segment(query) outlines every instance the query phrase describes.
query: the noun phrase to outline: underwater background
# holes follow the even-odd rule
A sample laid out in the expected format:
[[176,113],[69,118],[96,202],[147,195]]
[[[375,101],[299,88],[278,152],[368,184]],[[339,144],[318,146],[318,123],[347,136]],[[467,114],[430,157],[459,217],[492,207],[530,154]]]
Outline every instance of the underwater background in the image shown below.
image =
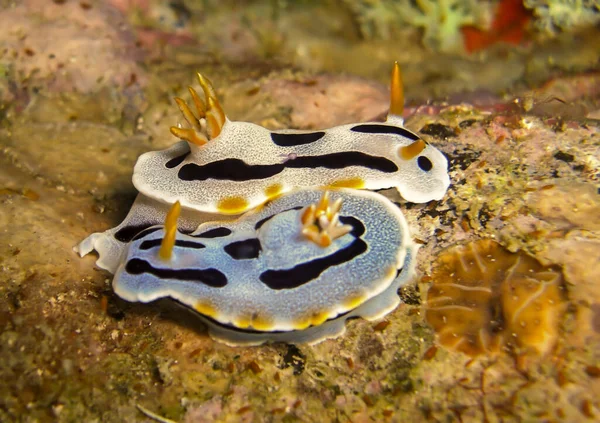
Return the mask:
[[[600,0],[322,0],[224,0],[0,0],[0,421],[5,422],[297,422],[443,422],[600,421]],[[81,259],[71,248],[91,233],[118,225],[137,195],[130,178],[138,155],[168,147],[176,141],[168,129],[182,119],[172,97],[185,96],[198,71],[210,77],[229,119],[256,123],[271,129],[320,129],[348,123],[384,120],[388,110],[390,69],[396,60],[401,66],[406,100],[404,124],[448,157],[451,186],[442,200],[421,204],[400,204],[419,248],[416,278],[398,291],[402,304],[380,321],[350,320],[345,335],[314,345],[267,344],[255,347],[230,347],[212,340],[203,326],[169,302],[146,304],[124,302],[112,292],[110,274],[96,267],[93,255]]]

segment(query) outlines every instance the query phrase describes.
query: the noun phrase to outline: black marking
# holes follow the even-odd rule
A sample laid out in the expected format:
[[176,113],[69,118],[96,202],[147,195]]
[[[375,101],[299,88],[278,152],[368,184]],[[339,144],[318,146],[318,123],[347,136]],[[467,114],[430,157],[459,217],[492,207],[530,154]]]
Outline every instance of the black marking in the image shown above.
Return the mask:
[[461,150],[463,151],[458,151],[453,154],[443,154],[447,157],[450,171],[457,169],[464,170],[468,168],[471,164],[477,161],[481,154],[481,152],[477,151],[465,150]]
[[398,168],[395,163],[385,157],[373,156],[360,152],[351,151],[347,152],[334,153],[317,156],[300,156],[295,159],[286,162],[285,166],[289,168],[310,168],[314,169],[320,167],[331,169],[341,169],[352,166],[358,166],[380,171],[386,173],[391,173],[396,172]]
[[262,248],[259,240],[255,238],[240,241],[232,242],[224,247],[225,252],[231,256],[232,258],[237,260],[254,259],[258,258],[259,255]]
[[278,214],[286,212],[292,210],[299,210],[303,208],[303,206],[297,206],[292,208],[276,213],[266,217],[258,221],[255,225],[255,230],[259,230],[267,221],[274,217]]
[[163,228],[156,226],[158,227],[152,227],[144,230],[135,235],[131,241],[134,241],[142,238]]
[[495,214],[490,208],[488,205],[488,203],[484,203],[481,207],[478,213],[478,220],[481,225],[483,228],[487,228],[487,225],[490,220],[494,218]]
[[559,150],[552,156],[556,159],[568,163],[574,162],[575,156],[569,153],[564,152]]
[[412,284],[409,284],[398,287],[397,293],[403,303],[410,305],[421,305],[421,297],[419,289],[417,284],[413,285]]
[[[356,238],[350,245],[328,256],[297,265],[292,268],[283,270],[268,270],[262,273],[258,279],[273,290],[288,289],[293,289],[303,285],[317,278],[326,270],[331,267],[343,264],[352,260],[364,253],[367,249],[367,245],[361,238]],[[354,227],[351,233],[355,236],[359,236],[363,234],[365,230],[364,225],[358,219],[348,216],[340,217],[340,221],[345,224],[350,224]]]
[[458,126],[462,129],[465,129],[479,122],[478,120],[474,119],[468,119],[461,121]]
[[129,242],[138,234],[152,226],[161,223],[159,222],[148,222],[138,225],[130,226],[126,226],[117,231],[114,235],[115,239],[123,243]]
[[438,123],[432,123],[426,125],[419,130],[420,133],[432,136],[441,139],[445,139],[455,137],[457,136],[456,130],[449,126]]
[[134,258],[127,262],[125,269],[129,274],[136,275],[148,273],[162,279],[173,279],[182,281],[195,282],[201,283],[214,288],[221,288],[227,285],[227,279],[225,275],[218,270],[213,268],[203,269],[161,269],[153,267],[151,264],[144,260]]
[[433,167],[433,165],[430,159],[424,156],[419,156],[417,160],[417,163],[420,169],[426,172],[430,171]]
[[179,166],[186,158],[190,153],[189,149],[187,152],[183,154],[172,159],[165,163],[165,167],[170,169]]
[[[191,241],[185,240],[175,240],[175,246],[186,248],[198,249],[205,248],[205,245]],[[139,249],[143,250],[147,250],[156,247],[160,246],[163,238],[155,238],[157,239],[148,240],[144,241],[140,244]]]
[[339,220],[342,225],[349,225],[353,228],[350,233],[352,235],[357,238],[361,237],[365,231],[365,227],[360,220],[351,216],[339,216]]
[[179,170],[178,177],[184,181],[201,181],[210,179],[240,181],[244,181],[252,179],[263,179],[271,177],[283,171],[285,167],[283,164],[263,165],[248,165],[243,160],[230,158],[209,163],[205,165],[198,165],[194,163],[189,163],[185,165]]
[[412,132],[404,128],[396,126],[380,124],[365,124],[363,125],[359,125],[352,128],[351,127],[351,131],[356,132],[362,133],[379,134],[396,134],[407,138],[411,140],[415,141],[420,139],[420,137]]
[[292,344],[287,344],[287,350],[284,355],[280,353],[283,361],[280,368],[284,368],[293,367],[293,375],[299,375],[303,372],[305,367],[306,357],[301,351],[298,347]]
[[273,132],[271,135],[272,140],[276,145],[284,147],[288,147],[309,144],[317,141],[322,138],[325,134],[325,132],[303,133],[277,133]]
[[[137,240],[142,238],[158,230],[162,229],[162,227],[152,227],[163,223],[159,221],[156,222],[150,221],[138,225],[128,226],[122,228],[114,234],[114,238],[120,242],[125,243]],[[187,234],[192,231],[181,228],[177,229],[183,234]]]
[[316,156],[299,156],[292,160],[288,160],[283,163],[264,165],[249,165],[242,160],[229,158],[202,165],[198,165],[194,163],[189,163],[181,167],[178,174],[179,178],[184,181],[200,181],[211,179],[236,181],[240,182],[250,180],[270,178],[284,171],[285,168],[304,168],[315,169],[320,167],[330,169],[341,169],[352,166],[364,167],[387,173],[397,172],[398,168],[395,163],[385,157],[373,156],[359,152],[350,151]]
[[197,235],[193,235],[193,237],[198,238],[215,238],[224,237],[229,235],[233,232],[229,229],[224,227],[218,227],[220,228],[215,228],[204,232]]

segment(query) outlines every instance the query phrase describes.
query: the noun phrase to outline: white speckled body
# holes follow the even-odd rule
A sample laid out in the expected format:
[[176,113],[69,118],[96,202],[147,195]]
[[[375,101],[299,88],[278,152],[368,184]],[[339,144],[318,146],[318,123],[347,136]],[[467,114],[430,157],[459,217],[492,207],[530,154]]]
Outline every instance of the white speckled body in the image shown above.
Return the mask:
[[[407,224],[398,208],[384,197],[367,191],[340,189],[331,192],[332,201],[340,197],[343,201],[340,220],[349,219],[354,231],[335,240],[325,249],[302,236],[300,217],[305,207],[320,200],[323,191],[318,189],[296,191],[274,200],[259,210],[247,213],[235,221],[204,223],[191,235],[178,234],[172,260],[165,262],[156,254],[164,233],[161,228],[147,230],[148,234],[134,238],[115,275],[113,288],[119,296],[129,301],[147,302],[166,297],[174,299],[208,317],[213,326],[248,334],[259,332],[268,340],[268,333],[299,331],[334,319],[357,308],[386,291],[402,270],[404,281],[412,273],[414,262],[405,263],[407,254],[413,256],[416,249],[410,237]],[[223,286],[211,286],[215,278],[203,283],[201,271],[218,269]],[[249,253],[246,246],[238,247],[243,254],[241,258],[229,252],[231,247],[245,244],[254,246],[256,250]],[[213,234],[218,231],[229,233],[218,237],[204,237],[206,233]],[[276,277],[266,278],[270,274],[281,274]],[[190,270],[199,270],[193,276]],[[398,301],[394,290],[393,297]]]
[[[227,121],[218,137],[201,147],[192,146],[190,155],[188,143],[182,142],[164,151],[146,153],[139,158],[134,170],[133,183],[141,193],[158,201],[169,203],[180,201],[183,207],[210,213],[236,214],[254,208],[271,197],[294,189],[316,186],[334,186],[374,190],[395,187],[406,200],[421,203],[442,198],[449,185],[446,158],[436,149],[428,144],[418,156],[407,161],[400,156],[399,149],[412,143],[419,137],[392,122],[344,125],[326,130],[313,132],[283,131],[275,134],[291,135],[324,134],[318,140],[299,145],[281,146],[273,143],[272,132],[251,123]],[[221,174],[217,176],[209,169],[206,173],[213,176],[200,180],[185,180],[181,177],[184,167],[198,166],[204,169],[220,161]],[[395,133],[362,133],[351,130],[358,127],[373,127],[394,130],[399,129],[411,138]],[[432,166],[428,171],[419,168],[417,157],[427,157]],[[348,166],[335,161],[346,153],[353,153],[347,159],[356,163]],[[223,170],[232,162],[223,162],[223,158],[239,160],[245,164]],[[186,156],[177,166],[169,168],[164,165],[181,156]],[[227,208],[227,199],[233,199],[233,207]],[[275,173],[267,177],[262,175]]]

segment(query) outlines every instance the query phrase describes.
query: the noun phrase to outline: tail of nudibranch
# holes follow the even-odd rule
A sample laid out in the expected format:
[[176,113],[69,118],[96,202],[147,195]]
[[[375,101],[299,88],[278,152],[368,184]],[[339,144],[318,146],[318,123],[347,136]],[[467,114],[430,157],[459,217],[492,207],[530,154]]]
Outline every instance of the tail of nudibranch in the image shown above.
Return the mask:
[[404,100],[404,92],[401,71],[398,62],[396,61],[393,66],[391,77],[390,98],[390,107],[387,119],[388,121],[393,120],[402,124],[403,122]]
[[201,99],[193,87],[188,87],[193,102],[197,113],[195,115],[183,99],[177,97],[175,100],[185,119],[192,128],[183,128],[179,126],[174,126],[170,128],[171,133],[177,137],[190,143],[200,146],[204,145],[210,140],[215,138],[219,135],[226,120],[225,114],[219,102],[211,82],[198,72],[197,76],[201,87],[203,89],[205,100]]

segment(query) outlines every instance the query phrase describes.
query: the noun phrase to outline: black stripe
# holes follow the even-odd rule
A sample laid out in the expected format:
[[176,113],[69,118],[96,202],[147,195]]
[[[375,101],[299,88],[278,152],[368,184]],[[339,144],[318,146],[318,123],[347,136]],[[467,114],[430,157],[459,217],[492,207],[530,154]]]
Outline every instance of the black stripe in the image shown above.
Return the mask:
[[341,169],[352,166],[364,167],[387,173],[397,172],[398,168],[392,161],[384,157],[374,156],[352,151],[315,156],[299,156],[292,160],[288,160],[283,163],[279,163],[267,165],[248,165],[243,160],[230,158],[209,163],[205,165],[198,165],[194,163],[189,163],[180,168],[178,175],[182,181],[201,181],[209,179],[243,181],[269,178],[282,172],[287,168],[304,168],[315,169],[321,167],[329,169]]
[[351,151],[347,152],[334,153],[317,156],[306,156],[298,157],[293,160],[286,161],[285,166],[289,168],[313,168],[322,167],[330,169],[341,169],[352,166],[358,166],[365,167],[387,173],[397,172],[398,168],[395,163],[385,157],[373,156],[360,152]]
[[187,152],[179,156],[172,159],[165,163],[165,167],[170,169],[179,166],[186,158],[190,153],[189,149]]
[[132,240],[133,241],[140,239],[144,237],[161,229],[163,228],[159,227],[153,227],[144,230],[135,235]]
[[279,214],[286,212],[290,210],[299,210],[303,208],[303,206],[297,206],[280,212],[279,213],[268,216],[258,221],[255,225],[255,230],[257,230],[261,228],[267,221]]
[[[262,273],[258,279],[273,290],[288,289],[293,289],[303,285],[319,277],[319,275],[329,268],[335,266],[348,262],[367,251],[367,245],[361,238],[356,238],[350,245],[328,256],[297,265],[290,269],[280,270],[268,270]],[[363,234],[365,230],[364,225],[357,218],[346,216],[340,219],[341,223],[350,224],[354,227],[351,233],[355,236],[359,236]]]
[[198,238],[215,238],[224,237],[229,235],[233,232],[230,229],[222,227],[218,227],[220,228],[216,228],[209,230],[197,235],[192,235],[193,237]]
[[[176,240],[175,246],[186,248],[198,249],[205,248],[205,245],[191,241],[185,240]],[[158,239],[147,240],[142,242],[139,247],[142,250],[147,250],[156,247],[160,246],[163,238],[156,238]]]
[[365,252],[367,248],[367,244],[362,239],[357,239],[348,246],[327,257],[313,260],[309,262],[298,265],[290,269],[282,270],[268,270],[262,273],[258,279],[273,290],[288,289],[293,289],[301,286],[319,277],[320,274],[329,268],[352,260],[359,255]]
[[404,128],[396,126],[379,124],[365,124],[363,125],[359,125],[352,128],[351,127],[351,131],[356,132],[362,133],[379,134],[397,134],[415,141],[420,139],[420,137],[412,132]]
[[273,142],[278,146],[287,147],[309,144],[319,140],[325,135],[325,132],[316,132],[312,133],[271,133],[271,137]]
[[230,255],[234,259],[238,260],[251,259],[257,259],[261,250],[261,245],[259,240],[255,238],[234,242],[229,244],[224,247],[225,252]]
[[[128,226],[122,228],[114,234],[114,238],[120,242],[125,243],[143,238],[147,235],[152,233],[162,228],[158,227],[154,228],[151,228],[152,226],[159,225],[163,223],[162,221],[148,221],[138,225]],[[182,228],[177,229],[183,234],[187,234],[194,230],[186,230]]]
[[144,260],[135,258],[128,261],[124,270],[133,275],[137,275],[145,273],[149,273],[162,279],[172,279],[184,281],[201,283],[214,288],[220,288],[227,285],[227,279],[225,275],[218,270],[213,268],[203,269],[162,269],[154,268],[151,264]]
[[357,238],[361,237],[365,231],[365,227],[360,220],[354,217],[350,216],[339,216],[339,220],[342,225],[349,225],[353,228],[350,233],[350,234]]
[[126,226],[117,231],[114,235],[115,239],[123,243],[130,242],[136,235],[141,234],[141,232],[150,227],[162,222],[146,222],[138,225]]

